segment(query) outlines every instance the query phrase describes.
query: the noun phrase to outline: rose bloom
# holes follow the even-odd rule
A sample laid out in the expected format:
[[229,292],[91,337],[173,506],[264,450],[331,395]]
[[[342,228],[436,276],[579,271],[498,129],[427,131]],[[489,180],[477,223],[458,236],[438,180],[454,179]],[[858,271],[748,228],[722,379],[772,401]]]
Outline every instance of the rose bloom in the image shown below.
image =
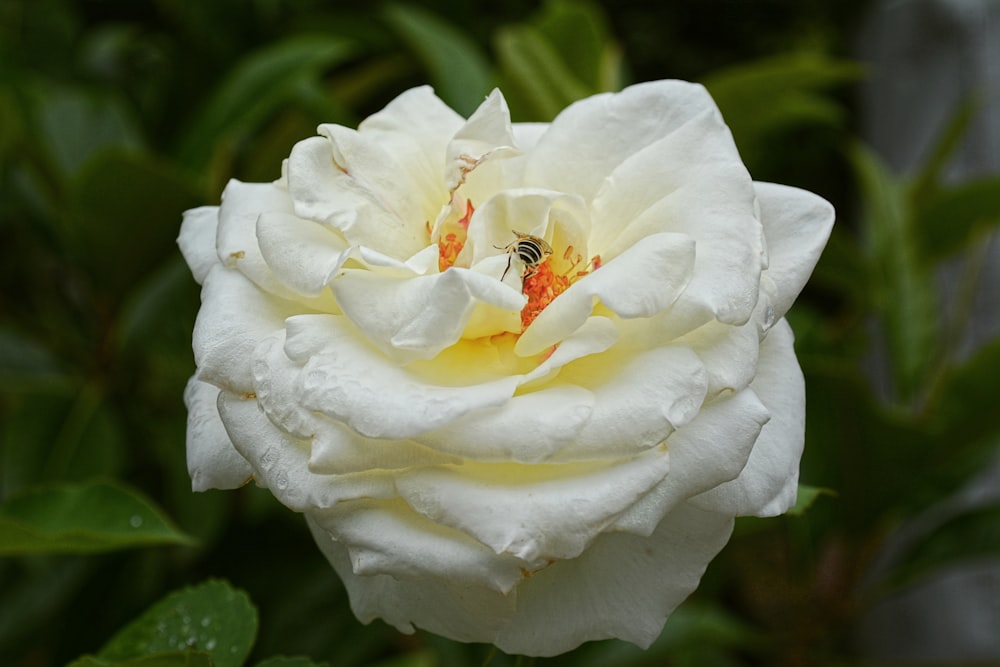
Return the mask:
[[197,371],[187,388],[189,468],[195,490],[237,488],[252,479],[290,509],[303,513],[320,548],[343,580],[354,612],[363,623],[379,617],[407,634],[417,626],[457,640],[493,643],[508,653],[551,656],[590,640],[616,637],[646,647],[658,636],[668,615],[695,589],[707,564],[727,542],[737,515],[779,515],[794,503],[804,434],[804,385],[784,315],[805,283],[830,233],[834,211],[822,198],[796,188],[753,182],[713,101],[702,86],[662,80],[575,102],[550,124],[514,124],[498,90],[466,121],[425,88],[410,89],[355,129],[330,124],[295,146],[275,183],[228,183],[220,206],[191,209],[184,218],[178,243],[203,293],[193,341]]

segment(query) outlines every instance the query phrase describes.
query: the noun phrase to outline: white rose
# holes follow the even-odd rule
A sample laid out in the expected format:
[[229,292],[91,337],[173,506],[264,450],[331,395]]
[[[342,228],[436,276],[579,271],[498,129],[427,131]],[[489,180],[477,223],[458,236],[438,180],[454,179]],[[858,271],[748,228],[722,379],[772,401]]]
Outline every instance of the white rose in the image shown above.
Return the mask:
[[832,229],[833,208],[808,191],[752,181],[709,94],[695,84],[664,80],[586,99],[569,107],[551,124],[511,124],[504,98],[496,91],[465,121],[424,87],[406,92],[354,130],[330,124],[294,147],[279,181],[269,184],[229,183],[220,206],[187,211],[178,242],[204,293],[193,337],[197,371],[188,388],[188,462],[195,489],[235,488],[251,478],[306,518],[321,549],[344,580],[355,614],[365,623],[379,616],[405,633],[417,626],[461,641],[492,642],[507,653],[554,655],[589,640],[616,637],[647,647],[729,537],[736,515],[779,515],[794,502],[803,437],[804,388],[784,315],[805,283]]

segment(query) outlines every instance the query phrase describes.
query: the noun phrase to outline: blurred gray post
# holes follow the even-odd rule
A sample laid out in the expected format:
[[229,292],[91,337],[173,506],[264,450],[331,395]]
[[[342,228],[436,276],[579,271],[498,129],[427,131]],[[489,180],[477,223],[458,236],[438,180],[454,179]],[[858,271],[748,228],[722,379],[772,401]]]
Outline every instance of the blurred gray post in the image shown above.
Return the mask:
[[[897,174],[908,174],[925,161],[940,133],[960,105],[974,94],[981,106],[966,138],[948,165],[946,178],[954,183],[1000,172],[1000,0],[883,0],[876,2],[860,41],[860,55],[872,70],[863,90],[862,105],[865,138]],[[1000,660],[1000,559],[993,558],[950,567],[873,606],[860,621],[856,634],[859,649],[868,658],[898,662]],[[944,318],[957,316],[947,308],[955,299],[967,261],[984,263],[975,289],[973,315],[956,344],[956,360],[966,357],[981,344],[1000,335],[1000,239],[996,233],[977,252],[951,261],[940,274],[939,286]],[[972,480],[961,492],[901,527],[869,571],[869,581],[877,581],[918,541],[958,514],[1000,503],[1000,464]]]

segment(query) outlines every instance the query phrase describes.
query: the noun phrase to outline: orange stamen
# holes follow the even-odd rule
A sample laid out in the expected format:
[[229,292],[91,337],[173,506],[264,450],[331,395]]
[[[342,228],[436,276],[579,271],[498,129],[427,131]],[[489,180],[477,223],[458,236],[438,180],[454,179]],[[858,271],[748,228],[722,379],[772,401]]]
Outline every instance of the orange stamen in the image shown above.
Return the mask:
[[[469,223],[474,212],[474,207],[471,201],[467,199],[465,214],[457,221],[447,224],[455,232],[442,233],[438,241],[439,251],[439,271],[443,272],[453,266],[465,243]],[[430,234],[429,222],[427,227]]]
[[[557,297],[564,292],[575,282],[601,266],[600,256],[595,256],[584,270],[574,271],[582,260],[581,256],[577,255],[571,265],[562,274],[556,274],[552,269],[550,259],[543,262],[531,273],[522,278],[522,291],[528,298],[528,302],[521,311],[522,331],[527,328],[542,311]],[[572,255],[572,245],[564,252],[564,259],[569,259]]]

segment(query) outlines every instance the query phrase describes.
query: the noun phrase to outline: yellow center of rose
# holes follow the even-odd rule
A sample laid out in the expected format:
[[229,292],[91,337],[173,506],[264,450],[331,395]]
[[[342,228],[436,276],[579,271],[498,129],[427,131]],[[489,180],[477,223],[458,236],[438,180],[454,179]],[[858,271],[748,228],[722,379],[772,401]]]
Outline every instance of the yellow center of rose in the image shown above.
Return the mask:
[[[534,320],[550,303],[579,279],[600,267],[601,263],[600,256],[595,255],[583,269],[578,269],[582,260],[580,255],[573,256],[573,247],[569,245],[561,256],[570,264],[563,272],[557,274],[552,267],[552,256],[548,257],[531,271],[527,271],[522,281],[522,292],[529,300],[521,311],[522,331],[528,327]],[[466,213],[449,232],[442,234],[438,242],[439,252],[439,270],[443,271],[453,266],[465,243],[468,225],[474,211],[473,203],[467,202]]]

